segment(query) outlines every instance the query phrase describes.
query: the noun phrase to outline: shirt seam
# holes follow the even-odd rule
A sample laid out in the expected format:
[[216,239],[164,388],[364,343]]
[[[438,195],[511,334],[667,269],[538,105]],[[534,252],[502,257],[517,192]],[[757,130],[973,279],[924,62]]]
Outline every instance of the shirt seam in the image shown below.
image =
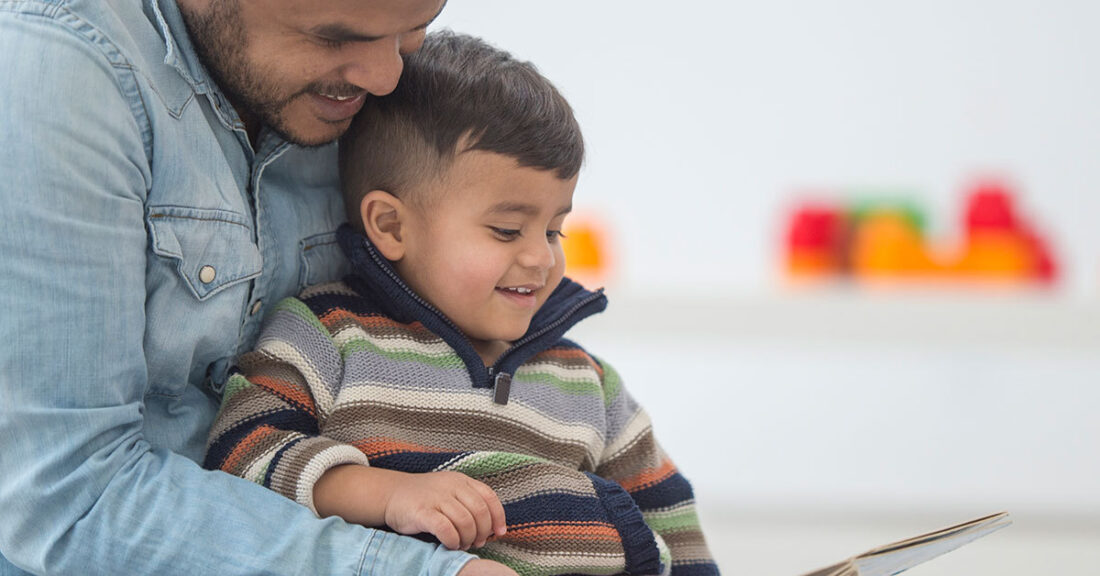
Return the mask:
[[[0,0],[0,10],[13,15],[17,15],[67,33],[90,48],[114,70],[113,79],[121,97],[126,100],[127,106],[139,129],[146,158],[150,163],[153,157],[152,144],[152,130],[146,103],[137,80],[137,68],[127,59],[118,45],[110,41],[105,33],[90,22],[64,6],[35,1],[25,2],[17,2],[10,0]],[[37,10],[15,10],[12,8],[27,7],[32,6]],[[128,78],[124,80],[122,76],[123,70]],[[151,89],[156,90],[150,82]]]

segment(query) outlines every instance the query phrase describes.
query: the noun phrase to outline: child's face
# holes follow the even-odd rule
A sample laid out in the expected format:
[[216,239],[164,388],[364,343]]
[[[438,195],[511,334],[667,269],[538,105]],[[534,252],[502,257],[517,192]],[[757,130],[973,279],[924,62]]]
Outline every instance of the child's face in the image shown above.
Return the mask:
[[554,172],[521,167],[510,157],[482,151],[471,151],[460,154],[442,180],[432,185],[431,198],[424,209],[410,208],[410,219],[402,229],[406,251],[394,266],[412,289],[452,320],[473,343],[481,356],[489,363],[528,330],[531,319],[563,277],[565,261],[559,240],[563,222],[571,207],[576,178],[561,181]]

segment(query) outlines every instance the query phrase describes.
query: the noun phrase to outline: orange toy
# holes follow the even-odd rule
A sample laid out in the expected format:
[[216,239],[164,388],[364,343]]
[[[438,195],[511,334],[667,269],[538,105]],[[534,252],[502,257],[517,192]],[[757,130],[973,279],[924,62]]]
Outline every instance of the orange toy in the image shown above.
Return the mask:
[[851,264],[854,275],[862,280],[905,279],[926,278],[938,270],[927,252],[921,232],[912,219],[902,211],[889,209],[871,209],[864,214],[855,229],[851,246]]
[[561,240],[566,262],[566,275],[589,288],[604,286],[611,274],[609,241],[605,226],[595,216],[573,213],[569,218],[563,230],[564,239]]

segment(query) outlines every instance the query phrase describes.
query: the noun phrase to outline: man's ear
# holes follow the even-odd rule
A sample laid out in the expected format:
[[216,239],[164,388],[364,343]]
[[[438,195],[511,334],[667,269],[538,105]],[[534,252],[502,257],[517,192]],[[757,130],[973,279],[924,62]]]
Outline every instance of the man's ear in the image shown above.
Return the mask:
[[366,235],[385,258],[391,261],[398,261],[403,257],[405,252],[404,231],[403,226],[407,217],[407,208],[401,200],[388,192],[381,190],[373,190],[364,196],[360,203],[360,217],[364,227]]

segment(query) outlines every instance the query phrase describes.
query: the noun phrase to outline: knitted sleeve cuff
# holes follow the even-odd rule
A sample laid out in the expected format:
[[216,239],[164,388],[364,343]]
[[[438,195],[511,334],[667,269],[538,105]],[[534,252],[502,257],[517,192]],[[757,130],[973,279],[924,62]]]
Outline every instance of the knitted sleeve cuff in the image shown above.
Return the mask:
[[618,484],[595,475],[589,474],[601,502],[610,520],[616,528],[622,540],[625,558],[625,572],[629,574],[661,574],[664,570],[661,561],[661,555],[652,530],[646,523],[639,508],[630,495]]
[[369,466],[369,459],[355,447],[322,437],[303,437],[299,441],[286,445],[271,461],[265,485],[307,507],[317,515],[313,497],[314,486],[324,473],[334,467],[345,464],[357,464]]

